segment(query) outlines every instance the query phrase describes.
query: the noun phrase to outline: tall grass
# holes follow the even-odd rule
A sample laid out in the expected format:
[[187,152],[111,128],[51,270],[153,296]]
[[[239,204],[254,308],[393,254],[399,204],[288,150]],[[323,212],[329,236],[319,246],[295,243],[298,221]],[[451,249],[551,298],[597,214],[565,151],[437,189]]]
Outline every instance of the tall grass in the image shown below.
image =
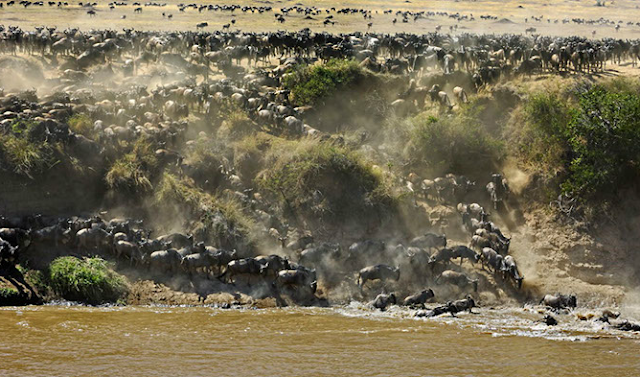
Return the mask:
[[87,114],[75,114],[71,117],[70,117],[68,121],[69,129],[74,132],[88,137],[92,137],[94,132],[93,131],[93,124],[91,119]]
[[55,164],[55,159],[53,153],[53,148],[46,142],[38,142],[29,140],[25,131],[18,133],[11,133],[0,135],[0,161],[10,170],[20,175],[32,178],[37,174],[42,172]]
[[159,167],[159,163],[153,147],[151,143],[144,140],[139,140],[134,146],[133,151],[124,155],[113,163],[105,177],[106,182],[110,188],[114,190],[134,193],[138,194],[152,191],[153,188],[152,181],[158,173]]
[[252,242],[251,231],[254,225],[252,220],[243,213],[241,205],[234,199],[218,195],[212,195],[169,173],[164,173],[154,192],[154,206],[161,215],[170,216],[173,220],[180,219],[189,225],[189,231],[198,233],[199,238],[214,243],[218,246],[227,248],[250,247]]
[[92,258],[80,259],[73,257],[61,257],[54,260],[49,267],[49,282],[53,291],[62,297],[69,300],[82,302],[94,305],[109,302],[115,302],[124,297],[128,290],[127,284],[125,278],[113,271],[111,265],[101,258]]

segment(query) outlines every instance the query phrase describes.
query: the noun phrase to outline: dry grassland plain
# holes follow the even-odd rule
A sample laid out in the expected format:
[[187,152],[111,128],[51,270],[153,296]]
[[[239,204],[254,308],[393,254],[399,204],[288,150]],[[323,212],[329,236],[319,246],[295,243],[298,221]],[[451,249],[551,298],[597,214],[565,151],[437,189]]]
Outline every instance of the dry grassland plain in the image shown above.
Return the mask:
[[[435,31],[437,26],[441,26],[441,32],[448,32],[451,26],[458,26],[454,33],[509,33],[524,34],[527,28],[536,28],[535,34],[564,36],[571,35],[633,39],[640,38],[640,26],[635,23],[640,21],[640,1],[624,0],[606,2],[604,6],[598,6],[595,0],[531,1],[455,1],[451,0],[429,1],[402,1],[398,0],[382,1],[248,1],[244,0],[222,1],[198,1],[197,5],[210,5],[271,6],[274,11],[262,13],[199,10],[192,7],[180,12],[177,0],[159,1],[154,5],[140,1],[141,12],[133,12],[139,6],[130,1],[111,10],[107,0],[97,0],[95,6],[81,6],[78,0],[68,2],[69,6],[49,6],[46,0],[43,6],[24,6],[17,3],[11,6],[5,1],[0,2],[4,5],[0,10],[0,24],[21,27],[28,30],[38,26],[55,26],[62,29],[78,27],[82,30],[134,28],[138,30],[196,30],[196,24],[203,22],[209,23],[204,31],[221,30],[223,25],[236,20],[231,30],[264,32],[278,30],[296,31],[305,28],[315,31],[341,32],[368,31],[383,33],[408,32],[421,34]],[[274,16],[280,9],[293,6],[314,7],[322,10],[322,15],[313,15],[311,19],[305,19],[305,14],[293,11],[288,14],[284,23],[277,22]],[[411,16],[406,24],[395,11],[408,11],[447,12],[449,15],[437,14],[414,21]],[[331,11],[332,7],[339,9],[347,7],[372,10],[372,18],[366,21],[361,14],[344,15]],[[322,23],[327,15],[333,15],[335,24],[326,26]],[[459,21],[448,16],[457,13],[468,16],[467,20]],[[92,8],[97,14],[93,17],[87,13]],[[572,19],[584,19],[584,23],[573,22]],[[493,19],[480,18],[489,14]],[[385,15],[384,10],[394,10]],[[617,31],[615,25],[621,25]]]

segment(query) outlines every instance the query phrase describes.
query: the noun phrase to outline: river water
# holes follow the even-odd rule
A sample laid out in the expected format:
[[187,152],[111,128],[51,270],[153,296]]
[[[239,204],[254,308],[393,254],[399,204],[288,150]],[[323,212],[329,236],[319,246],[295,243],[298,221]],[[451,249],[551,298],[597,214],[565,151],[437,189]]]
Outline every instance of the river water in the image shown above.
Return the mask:
[[542,316],[532,311],[524,312],[520,309],[482,310],[480,314],[459,314],[458,319],[447,316],[431,319],[410,318],[410,312],[394,308],[384,313],[371,311],[357,304],[339,308],[245,309],[226,310],[208,307],[118,307],[102,308],[51,306],[11,308],[0,308],[0,376],[340,376],[608,376],[640,376],[640,339],[638,335],[604,329],[598,322],[576,320],[574,315],[558,316],[560,326],[550,327],[534,322]]

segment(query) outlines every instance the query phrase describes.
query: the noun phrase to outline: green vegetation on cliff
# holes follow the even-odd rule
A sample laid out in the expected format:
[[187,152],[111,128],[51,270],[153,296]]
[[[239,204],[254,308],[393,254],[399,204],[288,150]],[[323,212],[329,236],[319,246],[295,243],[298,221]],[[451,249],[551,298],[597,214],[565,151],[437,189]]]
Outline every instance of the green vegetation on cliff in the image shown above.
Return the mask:
[[84,302],[92,305],[118,301],[124,297],[128,290],[125,278],[113,271],[112,266],[102,258],[90,258],[80,259],[73,257],[61,257],[56,259],[50,264],[48,280],[52,290],[58,295],[68,300]]

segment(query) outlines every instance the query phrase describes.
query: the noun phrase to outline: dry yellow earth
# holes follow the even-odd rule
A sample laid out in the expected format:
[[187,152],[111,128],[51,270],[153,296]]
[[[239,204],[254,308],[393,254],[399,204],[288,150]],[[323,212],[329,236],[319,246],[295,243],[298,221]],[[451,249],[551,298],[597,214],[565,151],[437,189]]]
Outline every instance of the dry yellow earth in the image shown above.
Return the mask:
[[[625,0],[606,2],[606,6],[596,6],[596,0],[531,1],[495,1],[489,0],[467,1],[448,0],[430,1],[405,1],[401,0],[379,1],[328,1],[251,1],[243,0],[221,1],[201,1],[197,4],[272,6],[275,10],[263,14],[237,11],[233,13],[226,11],[199,11],[191,7],[180,13],[177,0],[158,1],[158,6],[147,6],[141,1],[142,12],[134,14],[133,0],[110,11],[108,1],[102,0],[95,5],[96,17],[86,13],[90,8],[79,6],[79,1],[70,1],[68,7],[48,6],[46,0],[44,6],[30,6],[26,8],[17,4],[0,8],[0,24],[18,26],[28,29],[38,26],[55,26],[61,29],[75,27],[85,30],[110,28],[118,30],[131,27],[140,30],[196,30],[196,23],[208,22],[207,31],[219,30],[232,19],[237,19],[231,30],[254,31],[284,30],[295,31],[308,27],[314,31],[344,32],[367,31],[369,22],[373,23],[370,31],[388,33],[402,32],[423,33],[432,32],[440,25],[443,32],[448,32],[450,26],[458,25],[457,33],[469,32],[478,33],[511,33],[524,34],[527,28],[537,28],[536,33],[546,35],[577,35],[591,37],[595,30],[597,37],[640,38],[640,27],[634,24],[640,20],[640,12],[637,1]],[[475,17],[475,21],[461,21],[442,15],[402,23],[402,17],[395,15],[396,10],[424,11],[456,13]],[[276,22],[274,14],[282,8],[296,6],[316,6],[323,11],[322,15],[314,15],[312,20],[305,19],[304,13],[289,12],[284,23]],[[348,7],[372,10],[372,20],[365,20],[361,14],[339,15],[335,12],[325,13],[333,7],[337,9]],[[574,18],[580,18],[586,21],[605,19],[620,25],[619,32],[612,23],[578,24],[573,22],[563,23]],[[322,22],[327,14],[334,14],[335,25],[324,26]],[[482,19],[486,14],[498,18],[489,20]],[[173,15],[171,19],[162,16],[162,12]],[[382,10],[394,10],[393,14],[384,14]]]

